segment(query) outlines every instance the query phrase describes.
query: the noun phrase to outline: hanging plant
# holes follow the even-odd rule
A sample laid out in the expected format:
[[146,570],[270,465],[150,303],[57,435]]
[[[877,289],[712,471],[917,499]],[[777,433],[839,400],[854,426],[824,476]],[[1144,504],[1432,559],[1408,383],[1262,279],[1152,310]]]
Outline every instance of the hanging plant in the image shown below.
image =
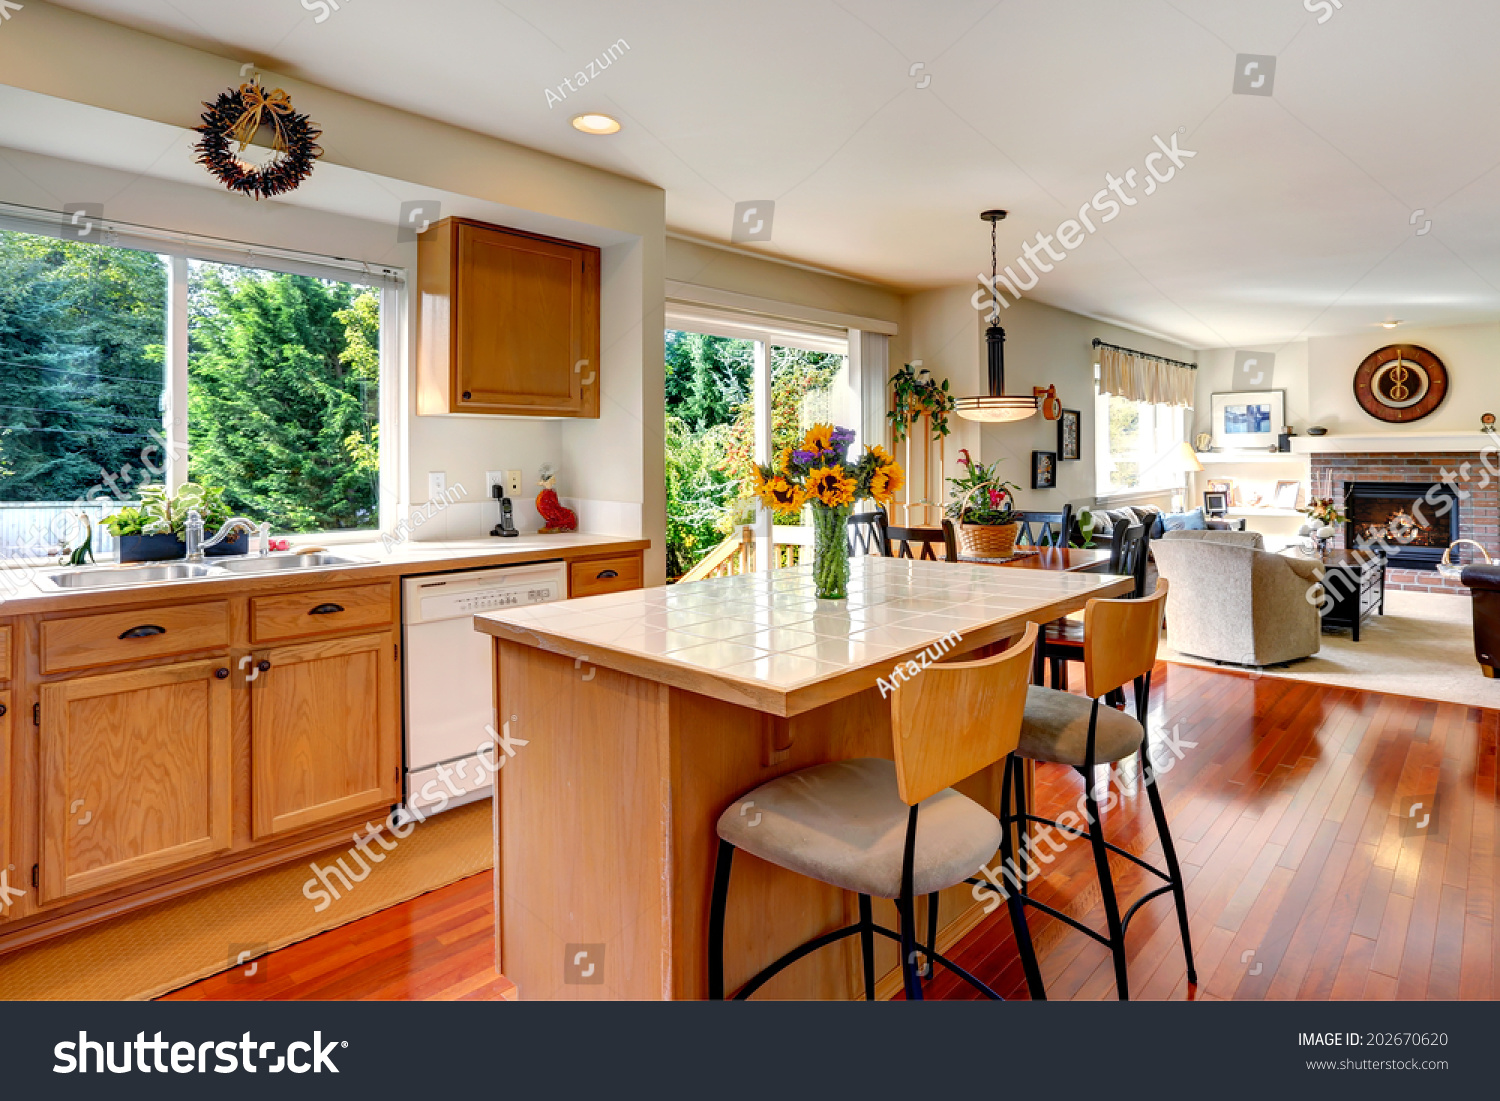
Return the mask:
[[[324,153],[315,141],[322,133],[305,114],[294,111],[289,95],[279,88],[266,93],[258,79],[224,91],[213,103],[205,102],[201,125],[194,128],[203,135],[196,147],[199,161],[232,192],[249,195],[257,200],[282,194],[295,189],[309,176],[317,159]],[[271,127],[273,159],[260,168],[243,161],[238,154],[244,152],[263,125]]]
[[951,433],[947,417],[954,409],[955,399],[949,392],[949,383],[946,378],[939,383],[927,370],[915,371],[913,364],[906,364],[892,377],[893,407],[886,417],[893,427],[894,442],[901,443],[906,439],[911,424],[924,414],[930,417],[933,440],[939,440]]

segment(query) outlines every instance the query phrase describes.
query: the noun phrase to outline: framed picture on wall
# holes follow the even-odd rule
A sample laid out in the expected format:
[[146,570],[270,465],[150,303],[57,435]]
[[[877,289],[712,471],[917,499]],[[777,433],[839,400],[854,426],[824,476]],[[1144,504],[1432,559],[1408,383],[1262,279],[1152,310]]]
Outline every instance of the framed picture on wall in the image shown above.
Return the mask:
[[1031,489],[1046,489],[1057,488],[1057,452],[1033,451],[1031,468],[1032,472]]
[[1060,461],[1076,461],[1081,459],[1081,413],[1077,410],[1063,409],[1058,422],[1058,438],[1057,453]]
[[1280,509],[1293,510],[1297,508],[1301,485],[1300,481],[1278,481],[1276,487],[1274,498],[1274,507]]
[[1285,421],[1285,390],[1265,390],[1215,393],[1211,395],[1211,408],[1213,445],[1216,449],[1233,451],[1274,449]]

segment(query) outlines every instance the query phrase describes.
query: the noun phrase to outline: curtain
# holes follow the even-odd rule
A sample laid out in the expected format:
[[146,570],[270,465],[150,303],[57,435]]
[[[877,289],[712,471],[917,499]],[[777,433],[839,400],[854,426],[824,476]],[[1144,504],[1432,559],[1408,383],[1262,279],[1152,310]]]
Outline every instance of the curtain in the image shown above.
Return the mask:
[[1192,406],[1194,399],[1194,371],[1153,358],[1102,346],[1099,350],[1101,372],[1100,387],[1102,393],[1118,395],[1134,401],[1175,406]]

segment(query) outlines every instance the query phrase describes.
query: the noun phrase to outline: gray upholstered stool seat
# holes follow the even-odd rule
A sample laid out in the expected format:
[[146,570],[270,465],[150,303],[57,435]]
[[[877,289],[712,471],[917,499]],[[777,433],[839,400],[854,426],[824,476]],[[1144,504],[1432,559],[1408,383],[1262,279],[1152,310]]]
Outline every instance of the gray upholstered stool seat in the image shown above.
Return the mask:
[[[894,762],[868,758],[840,761],[792,772],[751,790],[724,811],[717,825],[719,837],[733,846],[786,869],[856,893],[894,899],[901,895],[904,846],[910,809],[900,798]],[[997,817],[951,787],[921,801],[915,848],[913,896],[923,896],[963,882],[993,857],[1000,846],[1001,830]]]
[[[1087,734],[1094,703],[1092,699],[1038,686],[1030,686],[1016,754],[1033,761],[1050,762],[1081,768],[1086,765]],[[1133,717],[1112,707],[1100,707],[1096,736],[1095,764],[1104,764],[1124,759],[1139,750],[1144,734],[1143,726]]]

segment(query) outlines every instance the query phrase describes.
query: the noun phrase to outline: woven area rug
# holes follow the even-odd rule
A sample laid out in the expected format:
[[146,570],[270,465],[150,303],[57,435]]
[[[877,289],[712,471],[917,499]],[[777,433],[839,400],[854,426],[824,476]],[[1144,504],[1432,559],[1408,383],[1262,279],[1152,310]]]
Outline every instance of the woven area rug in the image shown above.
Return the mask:
[[[491,805],[485,800],[436,815],[419,825],[359,882],[319,913],[303,891],[314,863],[326,868],[339,859],[357,874],[360,865],[350,857],[347,845],[285,867],[261,872],[0,957],[0,1000],[146,1000],[228,968],[242,951],[254,957],[342,925],[482,871],[494,864]],[[317,886],[310,892],[321,902]]]
[[[1280,667],[1267,667],[1259,672],[1264,675],[1495,709],[1500,709],[1500,681],[1484,678],[1473,654],[1472,603],[1468,596],[1400,591],[1388,592],[1385,616],[1373,616],[1362,626],[1360,642],[1353,642],[1349,631],[1325,630],[1322,635],[1322,648],[1317,655]],[[1214,668],[1216,663],[1175,652],[1164,642],[1159,655],[1163,660]]]

